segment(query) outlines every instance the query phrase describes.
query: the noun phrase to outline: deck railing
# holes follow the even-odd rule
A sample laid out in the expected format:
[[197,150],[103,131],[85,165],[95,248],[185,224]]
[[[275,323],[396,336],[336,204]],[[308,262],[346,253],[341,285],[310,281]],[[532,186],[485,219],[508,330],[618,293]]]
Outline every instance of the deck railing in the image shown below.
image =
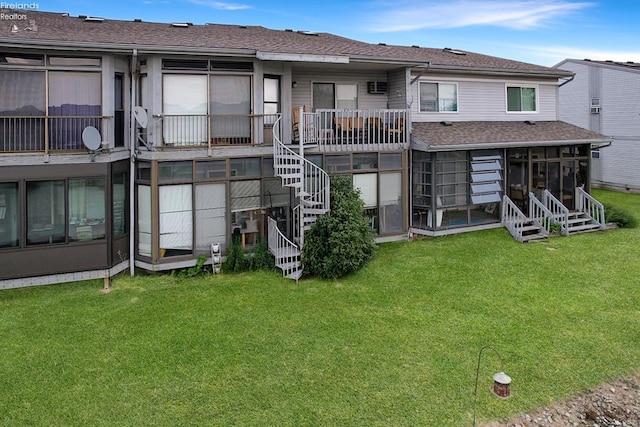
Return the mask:
[[551,211],[535,196],[533,192],[529,192],[529,218],[535,221],[546,229],[547,233],[551,233],[551,226],[553,222],[552,215]]
[[103,137],[106,126],[106,121],[112,118],[108,116],[0,116],[0,152],[21,153],[48,153],[54,151],[63,151],[86,150],[82,140],[82,132],[86,127],[91,126],[100,130]]
[[605,213],[603,205],[580,187],[576,187],[577,203],[577,210],[584,213],[599,224],[601,229],[605,229]]
[[[256,145],[272,143],[272,128],[278,116],[274,114],[268,115],[259,115],[251,114],[247,115],[233,114],[204,114],[200,115],[165,115],[158,121],[162,127],[162,146],[169,147],[194,147],[228,145]],[[261,137],[259,131],[264,132]]]
[[320,151],[328,152],[339,151],[353,151],[368,150],[377,151],[402,149],[408,147],[410,131],[410,119],[408,110],[352,110],[330,109],[319,109],[312,113],[304,113],[305,121],[304,132],[313,134],[307,137],[305,141],[317,143]]
[[524,228],[529,220],[525,214],[519,209],[507,195],[504,194],[502,204],[502,224],[518,242],[523,242],[523,234]]
[[560,225],[562,235],[568,235],[569,231],[569,209],[560,202],[549,190],[545,189],[543,195],[543,199],[542,201],[545,206],[551,213],[551,217],[554,222]]

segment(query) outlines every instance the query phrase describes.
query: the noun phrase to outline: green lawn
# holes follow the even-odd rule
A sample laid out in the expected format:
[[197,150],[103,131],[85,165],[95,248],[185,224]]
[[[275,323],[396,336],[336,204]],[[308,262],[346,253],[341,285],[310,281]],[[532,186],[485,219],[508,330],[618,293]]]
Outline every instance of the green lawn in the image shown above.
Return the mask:
[[[483,345],[492,345],[504,356],[504,367],[492,351],[483,352],[476,414],[479,421],[505,417],[546,404],[608,380],[640,372],[640,229],[621,229],[550,239],[545,243],[517,244],[504,228],[439,238],[384,244],[364,270],[340,281],[305,280],[297,284],[274,273],[255,273],[180,280],[166,275],[115,278],[111,294],[101,294],[102,281],[0,291],[0,425],[15,426],[213,425],[226,426],[470,426],[473,416],[473,393],[478,352]],[[489,391],[492,374],[502,369],[513,378],[513,398],[498,401]],[[640,214],[640,197],[596,190],[597,198]]]

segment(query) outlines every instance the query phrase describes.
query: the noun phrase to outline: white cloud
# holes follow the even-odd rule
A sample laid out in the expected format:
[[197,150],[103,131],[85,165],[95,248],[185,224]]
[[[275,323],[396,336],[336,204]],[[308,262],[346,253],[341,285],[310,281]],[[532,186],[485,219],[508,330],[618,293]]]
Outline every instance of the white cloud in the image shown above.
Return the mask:
[[250,9],[252,6],[241,4],[224,2],[205,0],[188,0],[189,2],[197,5],[206,6],[211,8],[225,10],[230,11]]
[[559,17],[565,16],[592,5],[592,3],[580,2],[570,2],[566,0],[521,1],[505,0],[454,0],[446,2],[420,2],[387,4],[388,9],[378,11],[368,19],[369,23],[368,27],[369,31],[380,32],[389,32],[425,29],[436,29],[457,28],[471,26],[495,26],[513,29],[526,29],[545,26],[550,22]]

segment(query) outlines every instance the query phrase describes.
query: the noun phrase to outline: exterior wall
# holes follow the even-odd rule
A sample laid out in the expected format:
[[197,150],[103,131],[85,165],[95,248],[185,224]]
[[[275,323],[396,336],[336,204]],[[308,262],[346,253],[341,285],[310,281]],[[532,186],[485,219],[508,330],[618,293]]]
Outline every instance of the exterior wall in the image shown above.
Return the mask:
[[410,90],[409,86],[410,70],[408,69],[399,69],[388,73],[388,108],[393,109],[404,109],[408,108],[407,94]]
[[[574,80],[560,88],[561,120],[611,136],[613,140],[611,145],[600,150],[599,158],[593,158],[592,178],[595,186],[640,192],[640,176],[637,172],[637,164],[640,157],[640,95],[640,72],[618,66],[598,64],[582,61],[567,61],[560,64],[559,68],[576,72]],[[590,101],[592,97],[599,97],[601,105],[600,114],[590,114]]]
[[387,81],[387,74],[383,71],[369,71],[349,72],[335,71],[331,70],[325,73],[315,70],[297,69],[293,68],[292,80],[296,82],[297,87],[292,90],[292,106],[305,106],[307,111],[311,111],[313,103],[312,94],[312,84],[316,82],[327,83],[356,83],[358,86],[358,109],[387,109],[388,95],[367,93],[367,81]]
[[[462,77],[433,74],[427,73],[410,87],[409,99],[411,103],[411,112],[413,121],[520,121],[530,120],[539,121],[557,120],[557,83],[546,80],[515,80]],[[419,82],[437,82],[458,83],[458,112],[419,112]],[[538,111],[529,113],[523,112],[506,112],[506,83],[516,85],[529,85],[538,87],[537,95]]]

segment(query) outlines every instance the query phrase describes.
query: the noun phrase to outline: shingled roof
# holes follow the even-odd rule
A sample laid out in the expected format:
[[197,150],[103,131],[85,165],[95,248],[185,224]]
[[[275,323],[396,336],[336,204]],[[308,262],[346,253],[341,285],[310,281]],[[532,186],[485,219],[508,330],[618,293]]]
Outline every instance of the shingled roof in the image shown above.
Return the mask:
[[601,144],[610,142],[612,139],[601,134],[560,121],[542,121],[538,122],[522,121],[468,121],[464,122],[412,122],[412,148],[424,151],[439,151],[513,147],[537,146],[546,145],[567,145],[583,143]]
[[[451,49],[430,48],[367,43],[327,33],[316,33],[307,31],[275,30],[259,26],[209,24],[201,25],[187,24],[176,26],[166,23],[101,19],[87,19],[83,16],[73,17],[63,13],[32,11],[21,11],[28,18],[18,21],[0,20],[0,46],[39,47],[49,47],[103,51],[107,50],[125,51],[137,48],[141,53],[148,52],[233,55],[255,57],[260,52],[299,55],[325,55],[344,57],[350,61],[399,62],[408,66],[429,63],[433,69],[489,70],[561,77],[573,74],[563,70]],[[16,11],[0,10],[0,13],[15,13]]]

